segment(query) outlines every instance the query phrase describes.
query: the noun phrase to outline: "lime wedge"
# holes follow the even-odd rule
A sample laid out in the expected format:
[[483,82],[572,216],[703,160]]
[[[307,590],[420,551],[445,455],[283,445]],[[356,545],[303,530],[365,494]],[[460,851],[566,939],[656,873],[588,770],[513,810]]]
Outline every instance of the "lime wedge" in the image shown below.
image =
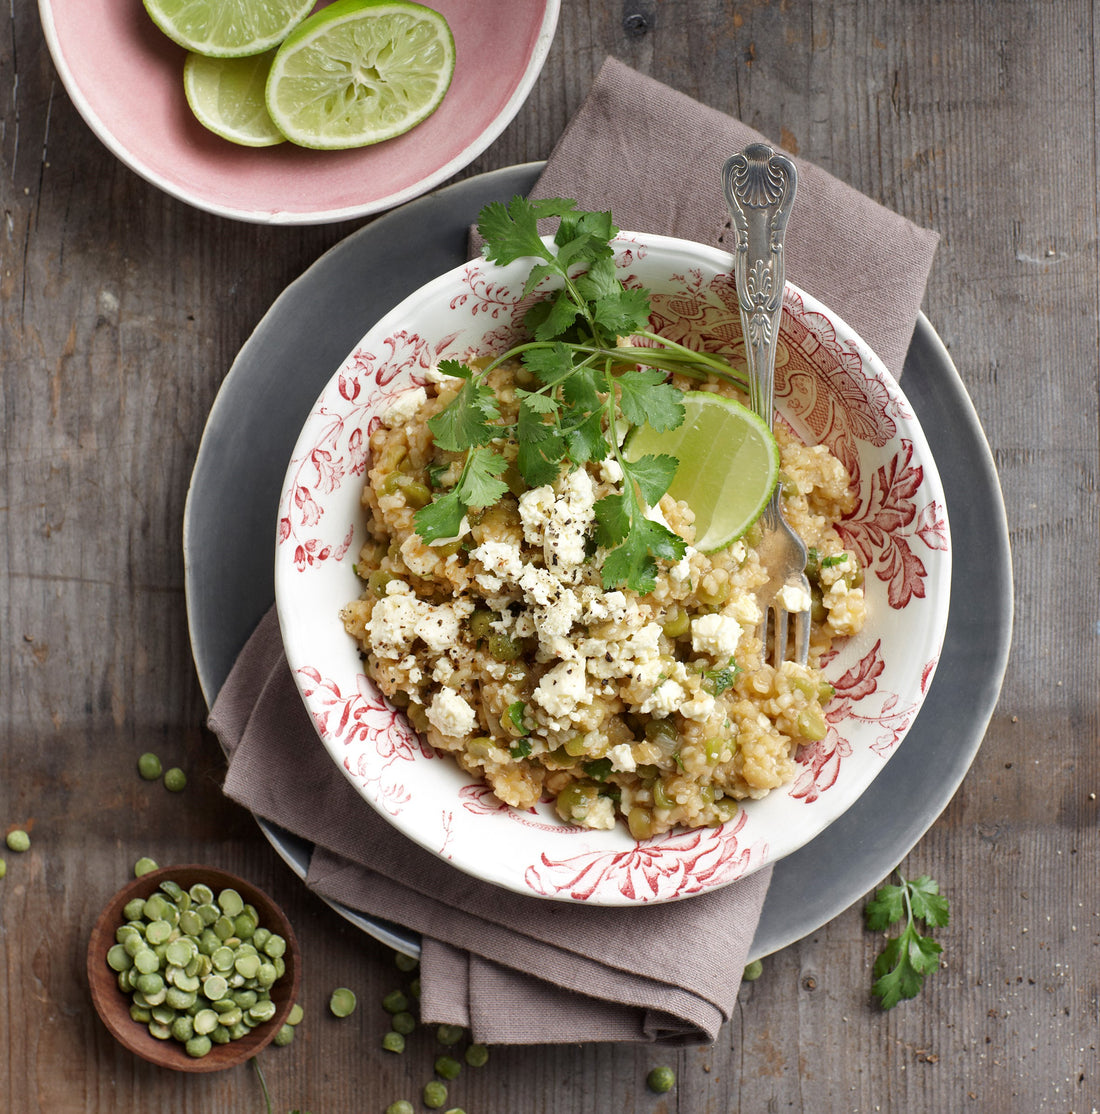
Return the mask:
[[633,430],[624,445],[625,457],[632,461],[646,454],[670,454],[680,461],[668,491],[674,498],[685,501],[695,513],[696,548],[708,553],[727,547],[756,521],[774,491],[779,471],[779,449],[770,428],[753,412],[734,400],[710,392],[690,391],[684,396],[685,418],[676,429],[659,432],[645,424]]
[[214,58],[194,53],[189,54],[184,64],[184,87],[187,100],[195,116],[206,128],[225,139],[237,144],[254,147],[270,146],[284,142],[285,138],[272,121],[266,107],[265,94],[267,77],[276,51],[270,50],[262,54],[239,58]]
[[446,21],[438,12],[406,0],[339,0],[308,18],[289,35],[276,54],[267,86],[267,107],[274,122],[292,142],[312,148],[338,149],[365,146],[400,135],[426,119],[440,104],[450,83],[455,63],[454,39]]
[[215,57],[237,57],[260,53],[278,45],[296,24],[300,23],[313,7],[313,0],[144,0],[146,10],[158,27],[173,40],[188,50]]

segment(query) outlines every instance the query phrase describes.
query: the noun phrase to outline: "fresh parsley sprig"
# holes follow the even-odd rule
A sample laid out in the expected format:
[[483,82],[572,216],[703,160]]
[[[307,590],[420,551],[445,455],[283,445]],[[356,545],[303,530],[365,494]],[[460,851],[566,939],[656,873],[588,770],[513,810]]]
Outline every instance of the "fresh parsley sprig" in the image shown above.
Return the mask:
[[881,933],[897,922],[904,920],[906,925],[899,936],[889,938],[885,948],[876,960],[873,971],[875,980],[872,990],[884,1009],[891,1009],[902,1000],[914,998],[920,990],[925,977],[938,967],[942,946],[930,937],[921,935],[915,923],[920,920],[929,928],[946,926],[949,922],[949,902],[940,892],[939,885],[926,874],[910,882],[898,872],[900,885],[888,884],[880,887],[865,909],[865,922],[868,929]]
[[[414,514],[416,531],[427,543],[453,538],[461,531],[463,517],[470,508],[493,505],[509,487],[504,477],[510,463],[494,445],[516,442],[516,467],[526,486],[536,487],[554,483],[562,469],[612,457],[623,470],[622,489],[596,504],[597,544],[608,550],[602,572],[604,585],[648,592],[656,585],[656,559],[677,560],[685,553],[685,542],[665,525],[646,516],[668,488],[678,463],[674,457],[650,455],[629,462],[620,449],[628,428],[647,422],[657,431],[676,428],[685,416],[681,392],[666,381],[671,372],[703,377],[716,372],[742,384],[744,379],[720,358],[665,340],[648,330],[650,303],[648,291],[625,287],[617,274],[611,242],[618,233],[610,213],[579,211],[574,200],[557,198],[532,201],[517,195],[508,204],[493,202],[481,211],[478,226],[487,259],[503,266],[527,257],[534,260],[522,293],[525,298],[546,280],[555,279],[555,291],[533,305],[524,319],[532,339],[507,351],[478,371],[455,361],[443,361],[440,370],[463,381],[454,399],[427,423],[440,449],[465,455],[456,485]],[[518,356],[537,384],[534,390],[517,389],[518,413],[515,423],[505,423],[488,377],[497,366]],[[556,217],[559,226],[550,244],[539,234],[538,221]],[[635,336],[648,341],[645,345],[620,346],[618,338]]]

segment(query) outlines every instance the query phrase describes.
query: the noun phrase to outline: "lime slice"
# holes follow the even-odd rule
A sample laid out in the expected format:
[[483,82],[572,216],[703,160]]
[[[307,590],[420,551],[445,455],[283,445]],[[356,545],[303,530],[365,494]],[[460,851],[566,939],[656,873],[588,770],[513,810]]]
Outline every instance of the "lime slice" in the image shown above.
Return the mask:
[[633,461],[646,454],[670,454],[680,461],[668,491],[674,498],[685,501],[695,513],[696,548],[708,553],[727,547],[756,521],[774,491],[779,471],[779,449],[770,428],[755,413],[734,400],[710,392],[690,391],[684,396],[685,418],[676,429],[659,432],[645,424],[632,431],[623,447],[627,459]]
[[225,139],[237,144],[254,147],[269,146],[284,142],[285,138],[272,121],[266,107],[265,92],[267,78],[275,51],[270,50],[262,54],[239,58],[213,58],[195,53],[189,54],[184,64],[184,87],[187,100],[195,116],[206,128]]
[[455,63],[454,41],[446,20],[435,11],[405,0],[339,0],[308,18],[290,34],[277,53],[267,85],[267,107],[278,128],[292,141],[305,147],[336,149],[364,146],[400,135],[426,119],[440,104],[451,81]]
[[296,25],[302,21],[313,7],[313,0],[143,0],[148,14],[164,33],[188,50],[216,57],[237,57],[260,53],[278,45]]

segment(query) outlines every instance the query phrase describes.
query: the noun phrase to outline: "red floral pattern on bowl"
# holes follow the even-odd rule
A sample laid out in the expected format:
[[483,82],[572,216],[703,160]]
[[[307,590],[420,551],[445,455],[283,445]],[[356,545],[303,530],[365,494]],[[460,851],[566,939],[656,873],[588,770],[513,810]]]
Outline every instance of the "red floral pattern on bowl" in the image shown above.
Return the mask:
[[[838,695],[828,706],[826,738],[800,750],[794,782],[759,801],[746,802],[733,820],[720,828],[672,832],[638,844],[624,830],[591,831],[562,824],[547,801],[528,811],[512,810],[425,744],[365,675],[354,643],[343,633],[338,612],[361,589],[352,567],[364,533],[360,503],[369,434],[398,395],[420,383],[439,359],[496,350],[518,338],[527,303],[519,299],[528,266],[522,261],[502,269],[480,259],[457,268],[419,289],[372,328],[333,376],[307,418],[289,465],[279,505],[276,548],[276,598],[287,658],[321,741],[365,799],[405,835],[472,875],[527,895],[605,905],[668,901],[715,889],[783,857],[818,835],[862,794],[900,744],[922,705],[934,673],[947,624],[951,554],[943,491],[926,440],[900,388],[863,340],[812,296],[788,284],[776,376],[779,415],[807,442],[825,443],[847,465],[859,489],[858,504],[839,529],[865,562],[869,618],[865,631],[838,648],[825,667]],[[684,344],[737,354],[741,330],[728,254],[667,237],[623,233],[616,255],[625,282],[651,290],[654,330]]]

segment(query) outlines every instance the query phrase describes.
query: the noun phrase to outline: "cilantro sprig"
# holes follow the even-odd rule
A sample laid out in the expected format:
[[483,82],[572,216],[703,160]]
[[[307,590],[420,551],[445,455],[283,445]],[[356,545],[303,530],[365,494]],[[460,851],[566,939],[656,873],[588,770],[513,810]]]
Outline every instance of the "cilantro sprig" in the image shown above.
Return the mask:
[[903,999],[911,999],[919,993],[925,977],[938,967],[942,946],[930,937],[919,933],[916,922],[921,921],[927,928],[944,927],[949,923],[949,902],[940,892],[938,883],[925,874],[910,882],[898,873],[900,885],[887,884],[879,888],[864,910],[867,929],[881,933],[904,919],[905,925],[899,936],[889,938],[873,969],[875,981],[872,990],[884,1009],[891,1009]]
[[[531,200],[516,196],[508,204],[493,202],[481,211],[478,226],[487,259],[503,266],[528,257],[533,261],[522,292],[524,298],[549,279],[556,289],[533,305],[524,319],[532,338],[510,349],[477,371],[454,360],[441,362],[440,370],[463,381],[454,399],[427,423],[439,448],[464,456],[459,480],[414,514],[415,529],[426,542],[455,538],[469,509],[494,505],[508,489],[508,459],[497,447],[514,440],[518,474],[529,488],[552,484],[563,470],[611,457],[623,470],[622,488],[596,504],[596,543],[607,551],[602,571],[603,585],[649,592],[656,584],[656,559],[674,561],[683,557],[686,543],[663,523],[646,516],[668,488],[679,462],[670,455],[647,455],[629,462],[620,449],[628,429],[646,422],[658,431],[676,428],[684,418],[683,394],[666,380],[675,371],[702,378],[713,372],[744,385],[744,378],[722,359],[666,340],[649,331],[650,298],[647,291],[625,287],[617,274],[611,242],[618,233],[610,213],[577,210],[575,201],[561,198]],[[534,389],[517,389],[518,416],[506,424],[488,377],[496,367],[518,356],[537,384]],[[559,225],[550,244],[540,236],[538,221],[556,217]],[[622,346],[621,337],[639,337],[647,344]]]

